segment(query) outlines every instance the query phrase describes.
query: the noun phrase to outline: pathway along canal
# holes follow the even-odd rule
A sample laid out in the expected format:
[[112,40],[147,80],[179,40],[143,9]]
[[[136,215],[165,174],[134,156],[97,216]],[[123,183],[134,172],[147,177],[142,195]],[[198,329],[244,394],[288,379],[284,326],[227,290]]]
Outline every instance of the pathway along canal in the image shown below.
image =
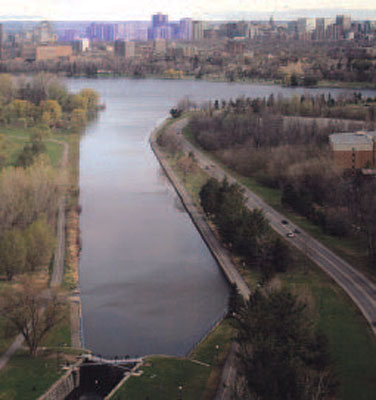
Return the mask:
[[[289,89],[275,86],[187,81],[112,79],[80,79],[67,79],[67,86],[75,92],[88,86],[98,91],[106,107],[90,125],[81,139],[80,152],[80,202],[82,209],[80,220],[82,247],[80,262],[80,284],[82,304],[84,346],[101,355],[110,357],[128,355],[164,354],[185,355],[224,313],[227,305],[228,287],[223,276],[161,169],[148,143],[151,130],[168,115],[169,109],[185,96],[197,101],[235,98],[242,95],[253,97],[310,92],[326,92],[330,90]],[[375,91],[361,91],[367,95],[376,96]],[[347,90],[332,90],[333,96]]]

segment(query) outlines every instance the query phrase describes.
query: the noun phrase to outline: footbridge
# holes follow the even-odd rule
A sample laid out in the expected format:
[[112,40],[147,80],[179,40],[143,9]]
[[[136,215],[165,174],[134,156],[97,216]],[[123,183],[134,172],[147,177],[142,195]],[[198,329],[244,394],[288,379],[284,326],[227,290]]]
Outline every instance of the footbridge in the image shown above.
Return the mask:
[[103,357],[99,355],[87,354],[81,356],[85,361],[90,363],[90,365],[96,364],[99,365],[107,364],[116,365],[133,364],[140,363],[143,361],[143,357],[131,358],[127,357],[119,358],[121,357],[116,357],[112,359]]

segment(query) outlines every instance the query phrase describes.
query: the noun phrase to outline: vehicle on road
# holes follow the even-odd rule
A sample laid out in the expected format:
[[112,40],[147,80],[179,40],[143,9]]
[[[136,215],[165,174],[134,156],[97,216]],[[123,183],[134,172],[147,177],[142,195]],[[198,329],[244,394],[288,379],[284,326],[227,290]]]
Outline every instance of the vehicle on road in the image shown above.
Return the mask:
[[285,235],[290,238],[296,237],[295,236],[294,232],[289,232]]
[[287,220],[282,220],[281,223],[285,225],[289,223],[288,222]]

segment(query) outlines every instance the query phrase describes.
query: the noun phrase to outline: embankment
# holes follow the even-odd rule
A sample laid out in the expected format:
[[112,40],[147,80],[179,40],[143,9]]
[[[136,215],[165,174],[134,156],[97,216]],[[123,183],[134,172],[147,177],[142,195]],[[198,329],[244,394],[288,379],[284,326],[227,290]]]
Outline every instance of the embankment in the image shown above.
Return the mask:
[[150,137],[150,141],[151,147],[166,175],[172,184],[176,192],[180,198],[187,212],[212,254],[217,263],[223,272],[229,283],[235,285],[244,299],[248,299],[250,295],[250,290],[236,269],[231,260],[229,253],[223,247],[208,225],[206,217],[202,211],[198,209],[192,197],[182,183],[179,178],[168,163],[164,154],[158,145],[156,139],[161,126],[153,131]]

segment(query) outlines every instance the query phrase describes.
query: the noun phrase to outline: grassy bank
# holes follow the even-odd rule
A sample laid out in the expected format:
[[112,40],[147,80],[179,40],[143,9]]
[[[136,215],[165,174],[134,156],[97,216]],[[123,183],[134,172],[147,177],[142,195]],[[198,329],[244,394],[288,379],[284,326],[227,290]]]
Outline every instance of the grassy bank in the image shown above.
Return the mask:
[[[188,358],[166,357],[151,357],[147,359],[142,367],[140,368],[143,372],[140,377],[132,376],[113,397],[114,400],[121,400],[125,399],[134,400],[142,399],[165,400],[175,400],[180,397],[179,386],[182,386],[181,395],[184,400],[208,400],[213,398],[220,378],[221,370],[229,349],[229,344],[233,333],[233,329],[229,320],[224,320],[204,341],[200,343]],[[215,347],[219,345],[218,351]]]

